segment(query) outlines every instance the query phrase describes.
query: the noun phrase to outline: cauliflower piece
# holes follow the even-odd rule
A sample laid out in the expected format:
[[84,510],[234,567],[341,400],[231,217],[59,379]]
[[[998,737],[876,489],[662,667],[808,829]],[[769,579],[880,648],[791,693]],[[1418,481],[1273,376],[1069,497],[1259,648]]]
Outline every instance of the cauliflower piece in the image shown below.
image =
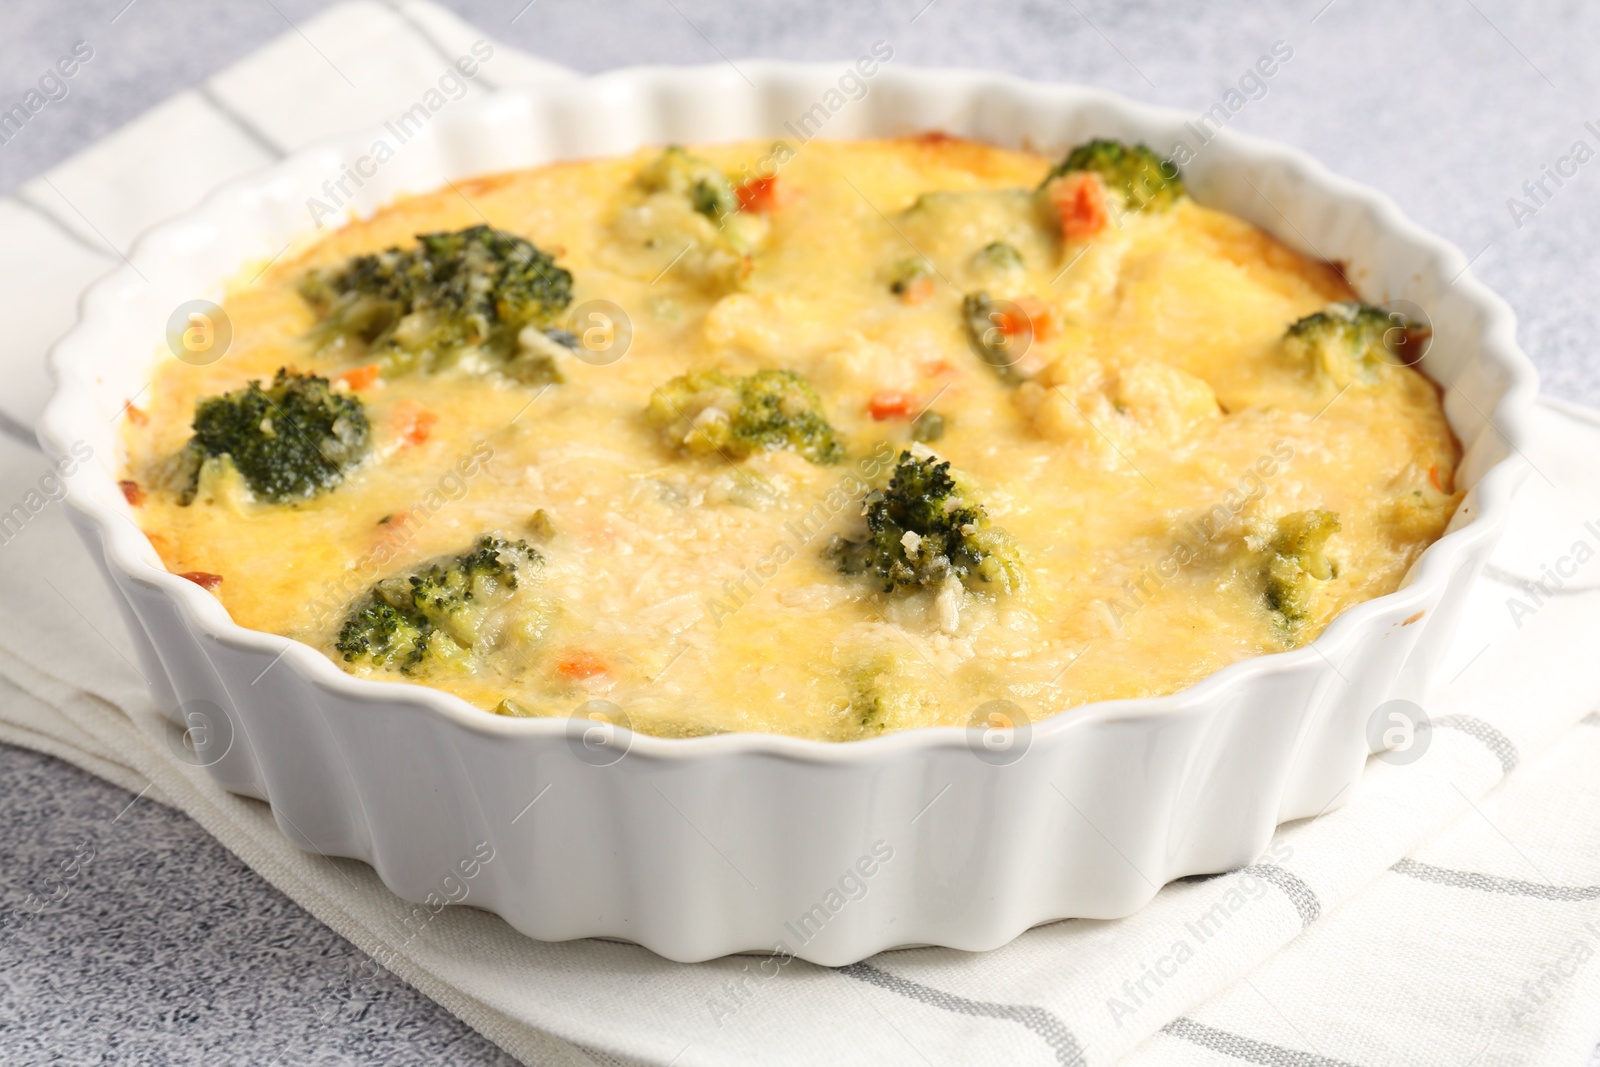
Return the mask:
[[1202,379],[1164,363],[1147,360],[1122,369],[1116,380],[1112,397],[1113,406],[1142,428],[1166,442],[1176,441],[1196,424],[1220,414],[1218,402],[1210,386]]
[[819,318],[803,296],[774,292],[734,293],[723,296],[707,310],[702,326],[702,338],[710,349],[731,349],[747,353],[765,365],[774,366],[792,365],[797,357],[811,354],[838,341],[838,323]]
[[1015,394],[1016,405],[1040,435],[1050,440],[1081,445],[1113,462],[1118,448],[1174,445],[1184,438],[1198,425],[1221,414],[1212,388],[1204,380],[1161,362],[1150,361],[1109,369],[1087,360],[1062,359],[1046,368],[1037,381],[1024,383]]
[[914,363],[888,345],[872,340],[852,331],[841,345],[824,353],[815,364],[814,374],[818,387],[831,396],[866,398],[880,392],[916,393],[919,381]]
[[1443,534],[1465,494],[1454,488],[1454,469],[1447,461],[1435,461],[1431,463],[1425,459],[1409,464],[1391,483],[1392,498],[1383,510],[1381,521],[1396,544],[1428,544]]

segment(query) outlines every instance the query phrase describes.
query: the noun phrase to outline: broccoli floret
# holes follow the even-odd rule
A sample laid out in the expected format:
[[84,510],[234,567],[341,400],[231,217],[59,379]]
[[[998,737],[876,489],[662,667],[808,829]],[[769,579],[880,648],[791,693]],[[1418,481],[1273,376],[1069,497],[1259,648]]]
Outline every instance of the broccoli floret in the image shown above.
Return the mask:
[[947,427],[947,418],[936,411],[928,410],[912,419],[911,428],[913,440],[923,443],[932,443],[942,438]]
[[870,491],[862,504],[868,536],[855,541],[835,534],[823,554],[847,575],[871,574],[883,582],[883,589],[938,587],[951,574],[966,582],[996,583],[1009,592],[1021,589],[1025,579],[1019,550],[1011,534],[992,524],[967,481],[951,473],[950,464],[931,456],[919,458],[907,451],[902,452],[887,488]]
[[646,420],[665,434],[673,445],[694,454],[718,454],[735,461],[758,451],[791,450],[815,464],[831,464],[843,457],[844,450],[822,410],[821,400],[806,378],[789,370],[764,370],[745,377],[735,377],[716,369],[700,368],[666,382],[653,393],[645,414]]
[[203,467],[214,461],[231,464],[258,498],[276,503],[308,499],[339,484],[370,448],[370,429],[363,405],[356,397],[332,391],[327,379],[280,369],[268,388],[253,380],[245,388],[199,401],[192,425],[194,432],[181,457],[180,498],[185,505],[193,501]]
[[926,662],[905,647],[880,651],[846,672],[848,703],[841,733],[843,737],[863,737],[925,724],[937,714],[936,680],[926,677],[928,670]]
[[1012,278],[1026,270],[1023,255],[1011,244],[997,240],[985,246],[973,256],[973,268],[982,276],[1000,279]]
[[883,731],[890,722],[903,718],[907,710],[915,710],[917,706],[914,700],[903,690],[888,689],[876,684],[877,679],[869,676],[856,690],[852,697],[849,711],[863,730]]
[[512,600],[521,580],[543,561],[541,555],[524,541],[512,541],[486,534],[466,554],[429,563],[410,575],[382,579],[353,607],[334,644],[345,660],[411,673],[427,662],[468,663],[472,654],[493,643],[490,620]]
[[1337,302],[1288,326],[1282,343],[1287,354],[1306,369],[1342,388],[1356,382],[1375,383],[1384,364],[1410,366],[1419,360],[1432,331],[1426,326],[1410,323],[1403,315],[1358,302]]
[[753,268],[753,253],[769,229],[762,212],[742,210],[733,185],[718,167],[673,145],[639,170],[612,224],[612,232],[640,270],[640,277],[653,283],[667,277],[720,291],[734,288],[748,278]]
[[1116,140],[1096,139],[1076,147],[1049,172],[1041,188],[1055,179],[1074,172],[1087,172],[1099,175],[1109,192],[1120,198],[1126,210],[1136,212],[1148,208],[1164,210],[1174,205],[1186,192],[1181,176],[1176,165],[1162,158],[1143,143],[1130,146]]
[[678,146],[669,146],[661,155],[639,172],[638,183],[648,192],[667,192],[686,197],[697,212],[718,223],[739,210],[739,201],[732,185],[721,171],[708,161],[691,155]]
[[526,527],[534,540],[543,542],[551,540],[557,534],[554,523],[546,509],[536,509],[529,518]]
[[1329,510],[1316,509],[1289,514],[1277,520],[1275,531],[1267,545],[1267,560],[1265,566],[1265,599],[1270,610],[1277,614],[1283,627],[1292,635],[1314,612],[1319,584],[1337,575],[1337,569],[1326,553],[1327,541],[1342,528],[1338,516]]
[[[375,590],[347,619],[340,631],[336,646],[347,661],[364,660],[376,667],[391,667],[410,672],[426,655],[429,630],[425,619],[406,604],[399,607],[387,601]],[[409,598],[397,596],[402,602]]]
[[469,354],[482,354],[499,363],[512,376],[539,382],[551,380],[548,352],[521,353],[518,337],[527,326],[545,331],[571,301],[572,275],[529,241],[482,225],[455,232],[421,234],[415,247],[352,257],[341,266],[311,271],[302,282],[301,294],[322,316],[312,335],[325,351],[335,351],[354,342],[378,357],[387,373],[446,368]]

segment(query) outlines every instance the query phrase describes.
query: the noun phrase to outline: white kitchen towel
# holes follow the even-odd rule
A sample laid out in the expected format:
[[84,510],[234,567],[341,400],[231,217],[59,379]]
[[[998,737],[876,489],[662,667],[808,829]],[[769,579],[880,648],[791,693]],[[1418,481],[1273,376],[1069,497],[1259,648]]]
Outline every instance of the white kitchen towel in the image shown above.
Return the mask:
[[[1106,1064],[1131,1053],[1147,1062],[1576,1064],[1593,1041],[1600,993],[1600,929],[1600,744],[1591,714],[1600,695],[1600,593],[1600,488],[1592,474],[1600,433],[1595,415],[1545,408],[1515,523],[1471,605],[1419,759],[1402,763],[1374,758],[1347,804],[1281,830],[1262,862],[1231,874],[1170,884],[1142,912],[1121,921],[1068,921],[1040,928],[991,953],[903,949],[841,970],[741,956],[699,965],[670,964],[635,946],[594,940],[550,945],[523,938],[489,913],[450,907],[418,926],[412,909],[386,891],[366,865],[299,852],[277,828],[267,805],[226,794],[176,754],[173,730],[146,694],[104,585],[57,509],[39,509],[0,545],[0,575],[11,603],[30,605],[0,618],[0,739],[45,750],[187,812],[249,864],[370,956],[341,983],[312,993],[334,1014],[381,965],[393,970],[526,1062]],[[43,458],[0,441],[0,504],[26,500],[43,486]]]
[[[1240,1059],[1261,1063],[1344,1063],[1579,1064],[1600,1011],[1600,714],[1594,715],[1468,811],[1455,825],[1382,874],[1374,883],[1221,994],[1167,1025],[1123,1063],[1140,1067],[1219,1064]],[[1287,1059],[1275,1046],[1326,1057]],[[1442,1025],[1458,1029],[1447,1044],[1438,1039]]]
[[[313,992],[334,1018],[381,965],[390,968],[527,1063],[1109,1063],[1129,1054],[1140,1063],[1579,1063],[1600,1029],[1600,941],[1585,924],[1600,921],[1600,810],[1595,807],[1596,725],[1579,723],[1600,697],[1600,563],[1600,492],[1591,462],[1600,440],[1590,415],[1546,410],[1518,523],[1479,590],[1436,707],[1428,750],[1412,763],[1375,761],[1346,805],[1282,831],[1260,864],[1222,877],[1171,884],[1140,914],[1117,922],[1070,921],[1035,930],[992,954],[907,949],[840,971],[743,957],[685,967],[629,945],[594,941],[540,945],[475,909],[450,908],[418,926],[411,908],[387,892],[366,865],[300,853],[278,830],[266,805],[225,794],[173,753],[173,733],[144,690],[107,592],[57,510],[39,456],[0,439],[0,566],[13,608],[0,616],[0,739],[55,754],[144,796],[185,810],[256,870],[370,955],[340,982]],[[380,121],[409,106],[480,34],[429,4],[358,2],[334,8],[0,202],[0,309],[10,325],[0,356],[9,378],[0,423],[28,424],[45,392],[38,359],[42,342],[70,325],[71,293],[119,258],[132,234],[191,203],[208,187],[327,133]],[[494,56],[466,91],[565,74],[496,43]],[[174,150],[200,130],[210,147],[202,160]]]

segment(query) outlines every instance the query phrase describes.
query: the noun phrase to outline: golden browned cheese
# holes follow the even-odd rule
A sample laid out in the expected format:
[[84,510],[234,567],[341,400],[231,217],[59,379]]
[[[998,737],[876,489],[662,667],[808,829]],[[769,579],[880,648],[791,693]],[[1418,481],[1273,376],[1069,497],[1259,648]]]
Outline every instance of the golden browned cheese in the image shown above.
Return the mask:
[[[1280,341],[1289,323],[1353,294],[1337,270],[1293,252],[1253,226],[1190,201],[1125,218],[1088,242],[1066,242],[1026,194],[1040,184],[1050,160],[957,140],[810,143],[781,153],[775,200],[747,264],[647,241],[638,231],[636,174],[653,156],[569,163],[477,180],[403,201],[233,285],[225,302],[236,336],[227,357],[205,368],[167,360],[148,395],[148,420],[128,425],[129,475],[148,491],[136,514],[171,571],[222,574],[216,594],[239,624],[302,639],[356,673],[441,687],[488,711],[507,698],[526,713],[562,716],[595,697],[621,705],[636,728],[666,736],[750,730],[840,741],[918,725],[963,723],[987,700],[1011,699],[1035,720],[1092,700],[1172,693],[1233,662],[1308,641],[1344,608],[1393,590],[1452,515],[1457,451],[1433,383],[1397,365],[1344,389],[1289,357]],[[491,372],[410,373],[363,387],[375,450],[341,487],[297,506],[203,499],[184,507],[158,471],[188,438],[195,402],[288,366],[330,375],[354,365],[319,358],[304,337],[316,317],[296,289],[308,268],[486,221],[550,251],[573,274],[574,303],[607,298],[632,318],[632,348],[611,366],[570,361],[563,385],[525,386]],[[882,485],[911,432],[906,417],[873,418],[871,399],[899,392],[948,420],[933,449],[971,481],[994,523],[1012,533],[1025,558],[1025,589],[886,593],[869,578],[844,576],[820,554],[832,533],[858,531],[866,483]],[[484,531],[531,539],[546,560],[535,580],[547,627],[538,641],[477,670],[375,671],[342,661],[332,644],[350,607],[375,580],[466,549]],[[839,464],[816,465],[788,451],[760,452],[740,461],[679,454],[642,417],[656,386],[701,365],[739,374],[779,367],[807,375],[847,450]],[[1337,513],[1341,529],[1327,544],[1334,575],[1318,585],[1313,616],[1291,636],[1264,597],[1263,546],[1276,518],[1317,508]],[[1040,325],[1016,385],[975,356],[961,312],[963,295],[977,290],[1028,303]],[[774,154],[765,143],[696,148],[736,180]],[[1000,232],[1025,255],[1022,272],[987,271],[971,253]],[[907,300],[889,289],[899,262],[931,259],[930,281]],[[439,417],[426,442],[407,444],[399,429],[419,407]]]

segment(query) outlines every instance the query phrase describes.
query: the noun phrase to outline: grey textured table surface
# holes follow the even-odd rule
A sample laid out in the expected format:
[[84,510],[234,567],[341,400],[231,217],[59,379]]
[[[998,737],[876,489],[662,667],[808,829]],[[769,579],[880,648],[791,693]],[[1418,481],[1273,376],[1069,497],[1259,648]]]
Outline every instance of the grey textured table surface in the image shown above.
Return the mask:
[[[880,38],[893,44],[896,63],[995,68],[1042,79],[1088,83],[1197,113],[1211,109],[1278,40],[1294,54],[1232,117],[1231,127],[1298,145],[1339,171],[1388,192],[1416,220],[1455,241],[1520,314],[1522,343],[1542,369],[1547,392],[1600,406],[1600,364],[1590,342],[1600,331],[1600,295],[1590,263],[1600,234],[1600,70],[1588,54],[1600,36],[1600,7],[1582,3],[1513,4],[1502,0],[1429,0],[1404,7],[1367,0],[1312,0],[1256,5],[1068,0],[1060,5],[952,0],[761,5],[722,0],[629,0],[602,4],[557,0],[442,0],[492,36],[583,72],[641,63],[699,63],[749,55],[811,60],[855,56]],[[358,985],[333,1013],[316,991],[341,985],[360,954],[222,849],[186,817],[130,796],[50,758],[0,745],[0,909],[14,909],[46,872],[88,840],[98,855],[72,894],[0,946],[0,1063],[510,1063],[508,1058],[421,995],[388,975]],[[68,103],[0,149],[0,193],[11,189],[320,10],[322,0],[93,0],[68,6],[53,0],[7,0],[0,8],[0,101],[11,102],[78,38],[95,44],[95,63],[74,81]]]

